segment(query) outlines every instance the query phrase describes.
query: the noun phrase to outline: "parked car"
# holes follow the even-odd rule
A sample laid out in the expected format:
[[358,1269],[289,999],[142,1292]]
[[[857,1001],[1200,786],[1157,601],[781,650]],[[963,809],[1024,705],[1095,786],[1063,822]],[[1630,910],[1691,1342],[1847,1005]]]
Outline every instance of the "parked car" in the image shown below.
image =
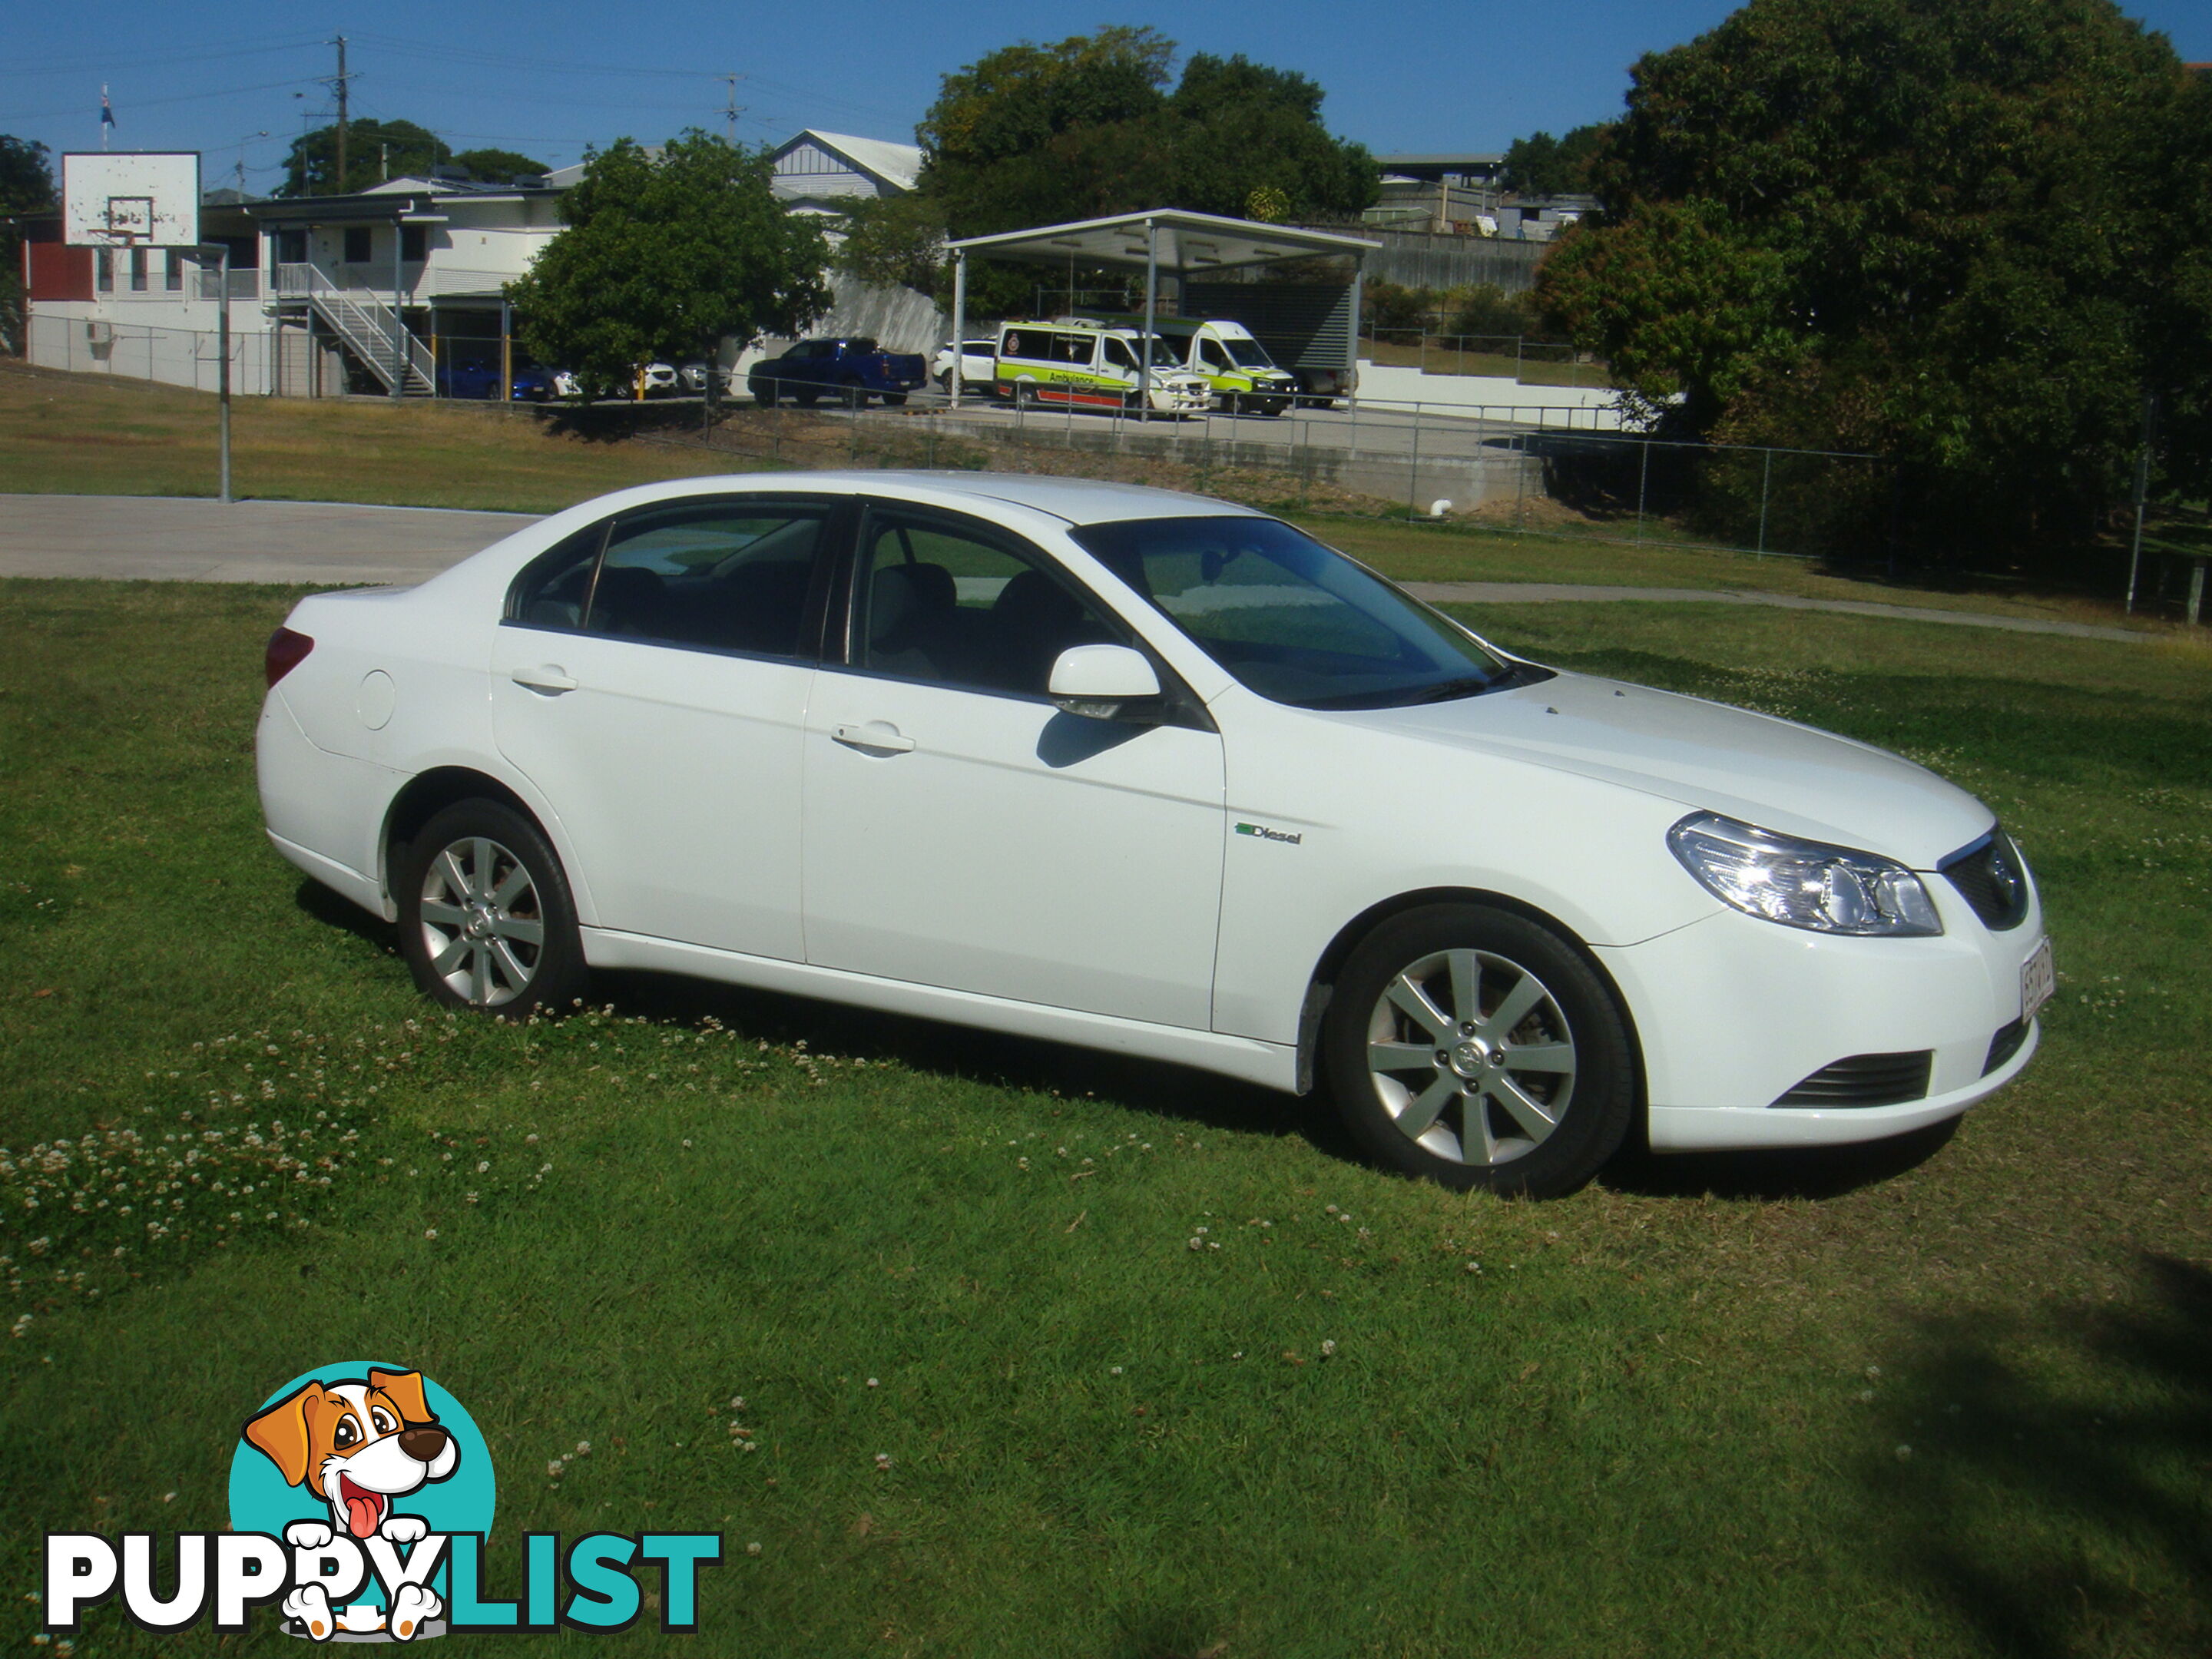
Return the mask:
[[[960,355],[961,374],[964,392],[994,392],[995,356],[997,339],[995,336],[963,342]],[[933,362],[933,376],[941,389],[950,392],[955,353],[950,341],[938,349]]]
[[734,369],[715,366],[699,360],[694,360],[679,366],[678,372],[681,391],[690,395],[704,396],[711,376],[718,372],[722,379],[719,395],[732,398],[738,392],[740,380]]
[[879,397],[887,406],[902,405],[910,393],[927,384],[926,365],[921,355],[884,352],[874,340],[863,336],[800,341],[779,357],[755,363],[748,372],[749,390],[757,402],[766,407],[787,396],[805,407],[828,398],[854,407],[865,407],[871,397]]
[[258,747],[260,794],[273,846],[307,874],[391,922],[418,987],[438,1004],[516,1018],[568,1009],[595,967],[668,970],[1177,1062],[1297,1093],[1324,1083],[1363,1146],[1382,1164],[1456,1186],[1551,1194],[1583,1182],[1634,1132],[1659,1151],[1860,1142],[1948,1121],[2017,1076],[2033,1054],[2053,961],[2029,869],[1986,805],[1908,760],[1776,718],[1538,664],[1492,644],[1292,526],[1243,507],[1155,489],[1053,477],[856,471],[693,479],[622,490],[539,521],[419,586],[310,595],[270,640]]
[[441,360],[436,366],[436,395],[447,398],[491,398],[498,397],[502,380],[499,358],[495,350],[489,355],[476,354],[455,355]]
[[533,364],[519,364],[514,367],[509,386],[510,400],[543,403],[557,395],[555,387],[556,377],[563,372]]
[[637,366],[635,382],[628,396],[649,398],[675,395],[680,389],[679,375],[674,366],[665,362],[654,361]]

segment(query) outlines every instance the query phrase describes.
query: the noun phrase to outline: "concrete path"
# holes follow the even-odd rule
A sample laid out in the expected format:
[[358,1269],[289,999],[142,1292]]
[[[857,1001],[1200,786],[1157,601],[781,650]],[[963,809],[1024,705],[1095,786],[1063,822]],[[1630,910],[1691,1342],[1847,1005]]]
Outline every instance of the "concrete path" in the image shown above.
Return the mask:
[[535,520],[527,515],[310,502],[245,501],[226,505],[204,498],[0,495],[0,575],[286,583],[416,583]]
[[1722,591],[1635,586],[1487,582],[1446,583],[1410,582],[1404,585],[1410,592],[1433,604],[1517,604],[1566,601],[1627,601],[1749,605],[1867,616],[1892,620],[1905,620],[2136,643],[2158,637],[2149,633],[2118,627],[1869,602],[1828,599],[1738,590]]
[[[224,505],[203,498],[0,495],[0,575],[281,583],[410,583],[421,581],[536,520],[529,515],[311,502],[249,501]],[[1505,582],[1415,583],[1407,589],[1431,603],[1498,605],[1590,601],[1756,605],[2126,642],[2141,642],[2156,635],[2121,628],[1847,600],[1819,599],[1744,591]]]

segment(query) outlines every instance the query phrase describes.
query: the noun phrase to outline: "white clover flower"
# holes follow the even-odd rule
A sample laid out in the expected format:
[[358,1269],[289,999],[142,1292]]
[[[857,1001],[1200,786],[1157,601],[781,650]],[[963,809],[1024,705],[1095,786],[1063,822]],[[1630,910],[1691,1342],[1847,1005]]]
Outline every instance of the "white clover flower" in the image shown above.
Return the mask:
[[1895,1449],[1895,1456],[1900,1462],[1909,1461],[1913,1455],[1913,1449],[1909,1444],[1900,1443]]
[[547,1468],[548,1477],[557,1477],[562,1474],[565,1467],[562,1460],[556,1458],[548,1462]]
[[871,1376],[866,1381],[866,1386],[870,1389],[877,1389],[879,1385],[878,1379]]
[[1117,1376],[1123,1374],[1123,1367],[1120,1365],[1109,1366],[1109,1375]]
[[878,1470],[887,1472],[893,1467],[893,1460],[888,1454],[879,1453],[875,1455],[875,1465]]
[[1323,1358],[1334,1357],[1338,1346],[1334,1339],[1323,1340],[1320,1346],[1320,1352]]
[[578,1442],[574,1455],[586,1456],[590,1455],[592,1449],[591,1443],[586,1440]]
[[424,1237],[428,1240],[435,1240],[439,1236],[438,1230],[434,1227],[425,1230]]
[[1188,1248],[1194,1252],[1202,1250],[1205,1247],[1206,1241],[1200,1237],[1194,1237],[1188,1241]]

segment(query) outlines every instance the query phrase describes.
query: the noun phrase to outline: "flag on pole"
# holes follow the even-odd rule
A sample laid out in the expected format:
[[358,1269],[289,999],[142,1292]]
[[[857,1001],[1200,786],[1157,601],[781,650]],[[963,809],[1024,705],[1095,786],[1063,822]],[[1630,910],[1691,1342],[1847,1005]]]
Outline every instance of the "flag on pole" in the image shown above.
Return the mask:
[[116,122],[110,101],[107,87],[104,83],[101,90],[100,110],[101,136],[104,149],[106,148],[109,130],[115,126]]

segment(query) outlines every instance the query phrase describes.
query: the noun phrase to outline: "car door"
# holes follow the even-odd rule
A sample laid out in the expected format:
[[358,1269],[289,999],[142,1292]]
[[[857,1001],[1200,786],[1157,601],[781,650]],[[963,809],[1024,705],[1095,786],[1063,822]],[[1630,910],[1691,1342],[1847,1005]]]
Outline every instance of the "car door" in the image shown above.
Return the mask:
[[831,496],[736,495],[637,508],[569,539],[536,561],[518,580],[495,647],[491,680],[495,727],[501,750],[537,786],[562,823],[600,927],[769,957],[800,959],[799,824],[803,719],[817,653],[829,550],[850,524],[851,503]]
[[820,965],[1028,1002],[1200,1029],[1208,1029],[1224,839],[1224,761],[1220,737],[1187,693],[1163,724],[1123,724],[1061,713],[1043,696],[1051,663],[1069,645],[1133,642],[1127,629],[1039,550],[1016,536],[966,518],[879,503],[866,511],[847,581],[845,662],[832,646],[811,700],[805,738],[803,864],[807,961]]

